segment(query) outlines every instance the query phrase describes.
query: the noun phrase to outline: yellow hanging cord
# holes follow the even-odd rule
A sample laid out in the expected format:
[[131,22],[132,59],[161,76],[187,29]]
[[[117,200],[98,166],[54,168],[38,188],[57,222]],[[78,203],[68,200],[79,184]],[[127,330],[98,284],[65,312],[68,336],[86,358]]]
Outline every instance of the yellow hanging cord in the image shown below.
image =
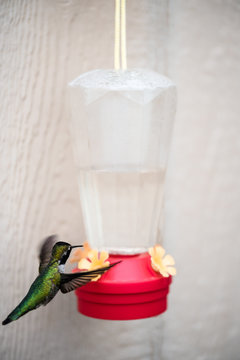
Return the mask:
[[[126,43],[126,0],[115,0],[115,32],[114,53],[114,64],[115,70],[119,70],[120,68],[120,44],[121,46],[121,61],[122,69],[125,70],[127,69],[127,64]],[[120,40],[120,36],[121,38],[121,43]]]
[[126,70],[127,66],[126,49],[126,0],[121,0],[121,50],[122,68],[124,70]]
[[115,70],[119,70],[120,68],[120,0],[115,0],[115,33],[114,52],[114,64]]

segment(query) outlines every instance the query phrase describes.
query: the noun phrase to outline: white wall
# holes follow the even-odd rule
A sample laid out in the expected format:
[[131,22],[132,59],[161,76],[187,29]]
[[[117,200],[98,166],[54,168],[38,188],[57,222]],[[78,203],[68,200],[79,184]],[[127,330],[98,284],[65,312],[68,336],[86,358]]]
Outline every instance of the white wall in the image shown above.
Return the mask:
[[[47,306],[30,313],[16,322],[0,328],[0,360],[77,359],[131,359],[146,360],[239,359],[240,313],[239,288],[240,258],[239,232],[240,208],[240,139],[240,81],[240,2],[219,0],[186,1],[128,0],[128,62],[130,67],[147,67],[166,74],[176,82],[178,89],[178,106],[171,158],[169,164],[165,247],[176,257],[178,274],[171,288],[169,309],[165,315],[152,319],[128,322],[108,322],[83,317],[75,311],[75,294],[59,295]],[[100,0],[3,0],[0,5],[1,116],[0,121],[0,231],[1,292],[0,309],[2,321],[23,296],[37,273],[37,247],[40,239],[49,234],[58,232],[63,240],[75,243],[84,240],[76,179],[68,130],[69,110],[67,106],[66,84],[77,75],[91,69],[113,67],[113,25],[114,1]]]

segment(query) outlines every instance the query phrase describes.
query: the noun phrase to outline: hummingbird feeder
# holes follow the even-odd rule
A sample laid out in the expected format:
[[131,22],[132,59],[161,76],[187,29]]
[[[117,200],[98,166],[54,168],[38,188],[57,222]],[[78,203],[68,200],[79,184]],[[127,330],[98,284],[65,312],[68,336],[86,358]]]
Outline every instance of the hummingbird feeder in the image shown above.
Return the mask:
[[[155,316],[165,311],[167,307],[167,296],[172,277],[163,277],[154,267],[147,249],[154,247],[158,239],[163,209],[163,198],[166,169],[176,105],[176,88],[171,80],[153,71],[144,69],[127,69],[126,58],[125,1],[117,0],[115,18],[115,70],[99,69],[82,74],[69,84],[72,118],[71,125],[74,155],[78,173],[80,200],[87,238],[92,248],[108,252],[110,264],[122,260],[102,276],[100,280],[88,284],[76,290],[78,309],[82,314],[96,318],[114,320],[124,320],[137,319]],[[120,69],[120,46],[122,67]]]

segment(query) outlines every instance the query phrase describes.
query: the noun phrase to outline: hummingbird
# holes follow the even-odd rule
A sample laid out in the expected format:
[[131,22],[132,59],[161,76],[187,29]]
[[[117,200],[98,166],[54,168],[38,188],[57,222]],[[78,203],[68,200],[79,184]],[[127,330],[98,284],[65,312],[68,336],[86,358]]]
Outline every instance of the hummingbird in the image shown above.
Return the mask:
[[112,267],[116,265],[118,262],[102,268],[89,271],[84,271],[73,273],[64,273],[65,264],[73,248],[82,247],[82,245],[75,245],[73,246],[66,242],[58,241],[57,235],[53,235],[46,238],[40,250],[39,259],[40,259],[39,274],[31,286],[27,294],[20,303],[7,317],[1,324],[4,325],[16,320],[27,313],[37,308],[42,305],[47,305],[55,296],[60,289],[62,293],[67,293],[90,282],[95,277],[104,273]]

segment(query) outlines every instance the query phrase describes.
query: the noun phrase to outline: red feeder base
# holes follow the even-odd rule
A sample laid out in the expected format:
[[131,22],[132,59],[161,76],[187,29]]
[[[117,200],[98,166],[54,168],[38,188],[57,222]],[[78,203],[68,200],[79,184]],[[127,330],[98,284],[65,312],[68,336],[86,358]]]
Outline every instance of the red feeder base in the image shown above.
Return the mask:
[[117,255],[110,255],[108,260],[112,263],[122,260],[122,262],[112,268],[107,272],[96,282],[91,282],[75,291],[78,301],[78,311],[83,314],[94,318],[110,320],[129,320],[145,318],[155,316],[164,312],[167,308],[167,295],[169,291],[169,286],[171,282],[171,275],[166,279],[152,269],[150,257],[148,253],[143,254],[131,256]]

